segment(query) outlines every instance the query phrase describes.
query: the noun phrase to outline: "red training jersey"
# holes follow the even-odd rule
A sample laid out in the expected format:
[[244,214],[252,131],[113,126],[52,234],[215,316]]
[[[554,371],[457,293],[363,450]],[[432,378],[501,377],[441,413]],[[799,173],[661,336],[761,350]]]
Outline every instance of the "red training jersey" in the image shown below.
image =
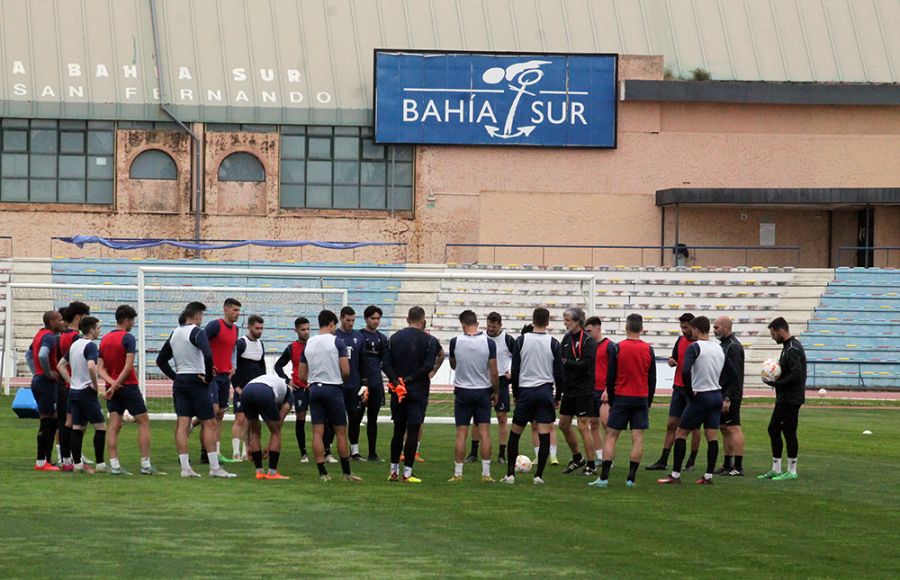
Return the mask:
[[673,353],[678,355],[672,358],[676,358],[677,364],[675,368],[675,375],[673,383],[673,387],[684,387],[682,375],[682,366],[688,347],[696,341],[689,339],[683,335],[677,339]]
[[236,325],[229,325],[222,319],[218,319],[219,331],[217,335],[209,339],[210,346],[212,351],[213,363],[217,373],[229,373],[233,368],[232,357],[238,338],[238,329]]
[[609,360],[609,349],[608,338],[604,337],[597,345],[595,361],[595,391],[606,391]]
[[43,369],[40,361],[39,354],[42,343],[47,335],[54,336],[54,332],[48,329],[40,329],[31,342],[31,349],[35,371],[35,375],[49,375],[51,371],[55,371],[58,363],[58,352],[56,348],[50,348],[49,359],[52,369]]
[[[118,377],[125,365],[127,354],[135,354],[135,339],[131,334],[122,329],[115,329],[105,335],[101,341],[99,349],[100,357],[103,361],[109,376]],[[122,385],[139,385],[133,365],[130,372],[123,382]],[[107,386],[111,385],[107,382]]]
[[292,378],[292,382],[302,388],[308,388],[308,382],[299,380],[299,365],[306,343],[298,341],[293,341],[291,345]]
[[626,339],[618,344],[617,363],[615,385],[615,396],[644,397],[649,397],[649,382],[650,366],[655,364],[650,344],[638,339]]
[[[57,359],[61,360],[68,354],[72,344],[81,334],[76,330],[67,328],[60,333],[57,338]],[[65,384],[66,388],[69,388],[70,384],[66,381]]]

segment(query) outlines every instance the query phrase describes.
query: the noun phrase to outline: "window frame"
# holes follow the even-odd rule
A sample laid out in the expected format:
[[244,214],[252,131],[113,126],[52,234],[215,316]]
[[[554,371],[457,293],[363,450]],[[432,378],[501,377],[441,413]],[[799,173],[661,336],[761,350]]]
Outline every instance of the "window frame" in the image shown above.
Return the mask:
[[[133,157],[128,168],[128,177],[130,180],[163,181],[177,181],[179,174],[178,164],[170,153],[162,149],[154,147],[150,147],[141,151]],[[135,177],[133,173],[135,164],[142,156],[156,153],[161,154],[168,159],[174,172],[174,177]]]

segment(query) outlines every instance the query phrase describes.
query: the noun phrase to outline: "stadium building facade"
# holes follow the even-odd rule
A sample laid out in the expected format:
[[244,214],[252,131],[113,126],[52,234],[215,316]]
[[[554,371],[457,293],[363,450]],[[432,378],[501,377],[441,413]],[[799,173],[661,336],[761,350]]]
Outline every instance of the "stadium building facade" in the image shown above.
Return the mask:
[[[118,238],[276,239],[400,242],[407,245],[403,260],[422,263],[488,261],[524,263],[660,265],[680,258],[658,247],[683,244],[696,265],[776,264],[818,268],[842,265],[900,266],[900,229],[900,45],[895,36],[900,6],[895,0],[771,2],[554,0],[527,2],[459,1],[277,0],[258,2],[99,0],[87,3],[5,2],[0,30],[0,163],[0,233],[12,236],[15,256],[49,256],[51,237],[87,234]],[[409,70],[376,67],[377,53],[419,59]],[[436,70],[435,63],[451,55],[468,68]],[[385,112],[376,115],[376,92],[399,89],[398,95],[384,97]],[[562,83],[552,84],[552,68],[564,60]],[[270,259],[291,259],[293,250],[270,249]],[[602,58],[613,64],[604,75],[589,68]],[[478,68],[486,57],[508,65]],[[636,246],[632,248],[555,248],[574,246]],[[427,99],[421,91],[445,91]],[[534,245],[505,249],[496,244]]]

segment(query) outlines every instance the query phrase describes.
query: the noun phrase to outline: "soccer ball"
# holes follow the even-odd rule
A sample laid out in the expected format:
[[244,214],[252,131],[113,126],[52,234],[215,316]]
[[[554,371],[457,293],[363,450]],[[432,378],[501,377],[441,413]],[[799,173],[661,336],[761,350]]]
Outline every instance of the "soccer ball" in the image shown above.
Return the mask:
[[531,470],[532,466],[532,460],[528,456],[524,455],[520,455],[516,458],[515,467],[516,472],[521,473],[527,473]]
[[762,378],[771,381],[777,380],[781,375],[781,368],[779,363],[772,359],[767,359],[762,363],[761,372]]
[[823,388],[820,388],[818,391],[818,395],[823,397],[827,395],[827,390]]
[[122,418],[123,422],[130,423],[134,422],[134,418],[126,409],[122,415]]

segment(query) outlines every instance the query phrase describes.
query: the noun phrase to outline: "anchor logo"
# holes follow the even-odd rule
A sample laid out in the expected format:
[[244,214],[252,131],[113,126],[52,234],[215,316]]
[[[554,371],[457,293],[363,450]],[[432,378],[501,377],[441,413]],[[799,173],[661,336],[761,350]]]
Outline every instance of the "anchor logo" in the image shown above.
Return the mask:
[[528,91],[528,87],[541,81],[544,76],[544,72],[540,67],[547,64],[551,64],[551,61],[531,60],[526,62],[516,63],[505,68],[499,67],[493,67],[486,70],[482,75],[482,79],[485,83],[493,85],[498,84],[504,81],[517,84],[507,84],[508,88],[514,92],[515,96],[506,117],[502,133],[497,126],[485,125],[485,129],[492,138],[507,139],[523,136],[528,136],[535,130],[536,125],[518,126],[513,133],[513,126],[516,114],[522,95],[536,96],[536,94]]

